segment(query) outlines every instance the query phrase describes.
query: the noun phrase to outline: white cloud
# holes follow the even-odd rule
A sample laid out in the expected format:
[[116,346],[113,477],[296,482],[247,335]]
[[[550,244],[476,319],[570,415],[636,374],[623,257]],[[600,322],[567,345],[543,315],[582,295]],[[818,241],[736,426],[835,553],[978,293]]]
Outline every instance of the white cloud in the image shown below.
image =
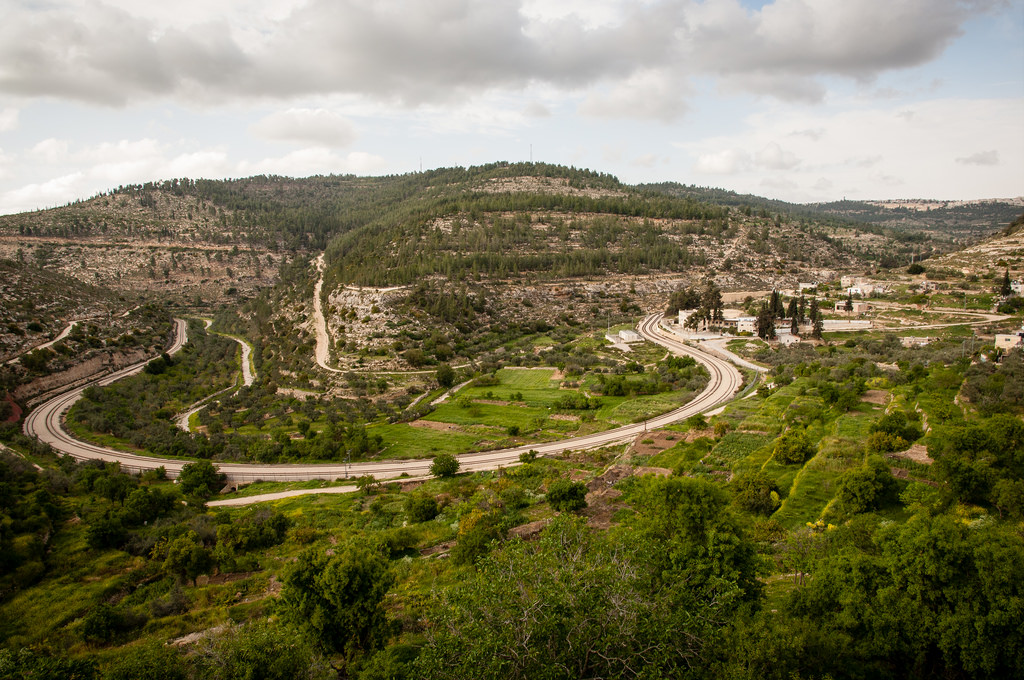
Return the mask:
[[665,122],[672,122],[686,112],[687,106],[684,97],[688,89],[685,84],[674,80],[671,73],[661,70],[644,70],[616,83],[610,89],[593,91],[580,105],[580,112],[586,115],[602,118],[630,118],[653,119]]
[[29,157],[39,162],[48,163],[57,163],[66,160],[68,153],[68,144],[66,140],[60,140],[53,138],[48,138],[37,143],[29,152]]
[[695,76],[717,75],[723,87],[794,100],[820,100],[824,92],[821,77],[838,76],[867,81],[886,71],[918,65],[935,58],[962,32],[965,21],[999,3],[993,0],[778,0],[753,11],[732,0],[575,3],[552,8],[538,0],[377,0],[310,0],[304,3],[262,0],[239,3],[190,1],[185,7],[142,8],[134,1],[53,0],[47,4],[15,3],[0,26],[0,92],[26,97],[47,96],[123,106],[142,98],[170,96],[205,104],[243,97],[256,99],[349,93],[389,102],[419,103],[457,101],[491,90],[515,91],[542,82],[569,91],[597,88],[583,108],[590,114],[671,120],[685,110],[682,85]]
[[4,132],[13,130],[17,128],[18,124],[19,111],[14,108],[6,107],[0,111],[0,132]]
[[715,175],[729,175],[749,170],[752,165],[750,154],[738,148],[729,148],[723,150],[705,153],[699,155],[694,165],[694,169],[699,173]]
[[770,170],[789,170],[799,165],[800,161],[794,154],[781,148],[777,142],[771,142],[759,151],[756,156],[756,162],[759,167]]
[[343,156],[325,148],[318,147],[298,150],[281,157],[269,157],[253,163],[245,162],[239,163],[236,169],[236,176],[246,176],[265,173],[296,177],[302,177],[314,175],[343,174],[347,173],[365,175],[379,172],[387,165],[381,157],[363,152],[351,152]]
[[998,151],[994,149],[975,153],[965,157],[960,157],[956,158],[956,163],[964,165],[970,165],[991,166],[998,165],[1000,160]]
[[293,142],[326,147],[347,147],[354,141],[356,134],[352,123],[337,113],[324,109],[293,108],[285,111],[275,113],[265,117],[250,127],[250,132],[259,137],[270,140]]
[[[372,174],[381,172],[387,166],[381,157],[363,152],[353,152],[342,155],[323,147],[301,149],[279,157],[268,157],[258,161],[231,161],[225,148],[210,148],[196,151],[183,148],[187,143],[165,144],[146,138],[76,148],[57,140],[46,140],[37,145],[36,161],[44,163],[56,159],[57,167],[75,168],[46,181],[29,183],[0,193],[0,215],[63,204],[73,197],[87,197],[120,185],[180,177],[241,177],[265,173],[300,177],[316,174]],[[4,168],[5,158],[0,151],[0,173]]]
[[[742,129],[734,134],[677,145],[691,153],[693,174],[686,182],[721,185],[721,175],[730,176],[728,188],[755,193],[762,189],[765,172],[773,172],[774,197],[801,202],[833,199],[838,191],[852,198],[890,198],[894,197],[953,198],[1019,195],[1024,183],[1024,173],[1018,168],[1011,172],[995,164],[1001,156],[1024,157],[1024,134],[1018,121],[1024,120],[1024,100],[966,100],[953,99],[917,102],[910,117],[902,108],[866,108],[837,111],[816,111],[788,105],[748,116]],[[793,134],[808,130],[822,131],[813,135]],[[1000,149],[998,153],[976,151],[980,148]],[[971,167],[969,175],[962,169],[965,164]],[[784,180],[796,185],[778,184]]]
[[13,156],[4,153],[3,149],[0,147],[0,179],[6,179],[12,175],[12,170],[15,160]]

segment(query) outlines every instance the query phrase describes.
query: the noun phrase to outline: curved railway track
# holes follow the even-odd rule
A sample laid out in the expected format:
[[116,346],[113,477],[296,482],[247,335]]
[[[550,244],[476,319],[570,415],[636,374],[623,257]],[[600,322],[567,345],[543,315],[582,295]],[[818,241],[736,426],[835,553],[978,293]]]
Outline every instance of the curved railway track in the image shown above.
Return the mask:
[[[576,449],[589,449],[633,440],[639,434],[671,424],[710,409],[731,398],[742,382],[741,375],[731,364],[672,339],[660,327],[660,314],[645,317],[637,327],[644,338],[663,346],[675,353],[689,355],[707,368],[711,377],[706,388],[690,402],[669,412],[644,421],[601,432],[570,439],[484,452],[457,455],[463,471],[480,471],[518,465],[520,453],[534,450],[543,456]],[[102,447],[75,439],[64,427],[64,416],[89,385],[105,385],[142,370],[146,362],[141,362],[52,399],[39,406],[26,419],[23,431],[49,444],[62,453],[81,459],[98,459],[120,463],[124,469],[135,472],[164,467],[169,477],[177,477],[182,467],[190,461],[137,455]],[[401,475],[428,476],[431,459],[415,459],[373,462],[316,464],[286,464],[276,465],[224,463],[217,466],[231,481],[244,482],[257,480],[282,481],[321,479],[331,480],[369,475],[380,478],[393,478]],[[169,352],[178,351],[187,340],[185,322],[176,318],[176,337]]]

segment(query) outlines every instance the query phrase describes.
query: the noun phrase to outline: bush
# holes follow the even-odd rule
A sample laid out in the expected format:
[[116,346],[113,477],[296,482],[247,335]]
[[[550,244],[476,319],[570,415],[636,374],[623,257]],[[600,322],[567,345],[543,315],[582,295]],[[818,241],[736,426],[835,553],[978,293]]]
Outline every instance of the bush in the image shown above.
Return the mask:
[[215,466],[208,461],[199,461],[187,464],[183,467],[178,479],[178,483],[184,495],[195,495],[203,498],[207,498],[217,492],[226,477],[218,472]]
[[560,512],[575,512],[581,510],[587,506],[585,498],[587,491],[586,486],[581,482],[575,482],[565,479],[560,479],[550,484],[547,494],[547,499],[552,508]]
[[778,485],[770,477],[760,472],[740,477],[733,481],[731,485],[735,493],[733,503],[740,508],[750,513],[769,515],[777,509],[781,504]]
[[777,439],[773,453],[776,460],[783,464],[801,464],[815,453],[815,449],[803,430],[790,430]]
[[436,477],[447,478],[455,476],[458,472],[460,467],[459,461],[452,454],[440,454],[434,458],[430,468],[430,473]]
[[407,496],[404,501],[404,509],[411,521],[417,523],[429,521],[435,518],[439,512],[439,508],[436,500],[430,496],[417,494]]
[[897,484],[883,459],[873,455],[866,465],[846,472],[841,476],[837,486],[836,499],[837,509],[847,517],[877,509],[896,499]]

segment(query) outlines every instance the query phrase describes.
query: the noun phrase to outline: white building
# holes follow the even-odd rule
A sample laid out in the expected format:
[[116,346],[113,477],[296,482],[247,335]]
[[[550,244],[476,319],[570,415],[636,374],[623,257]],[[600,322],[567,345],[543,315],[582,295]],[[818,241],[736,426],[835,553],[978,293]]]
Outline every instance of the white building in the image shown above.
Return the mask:
[[641,341],[641,337],[635,330],[621,330],[618,334],[620,343],[633,343]]
[[1024,346],[1024,329],[1010,334],[995,334],[995,348],[1006,350]]
[[739,333],[745,332],[756,333],[756,317],[744,316],[746,317],[740,317],[736,319],[736,328]]

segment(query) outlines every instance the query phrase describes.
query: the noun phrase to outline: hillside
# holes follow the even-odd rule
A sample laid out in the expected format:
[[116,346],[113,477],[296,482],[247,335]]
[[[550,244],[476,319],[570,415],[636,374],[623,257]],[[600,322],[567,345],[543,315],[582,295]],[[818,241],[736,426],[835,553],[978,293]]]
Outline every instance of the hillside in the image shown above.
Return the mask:
[[[728,192],[623,185],[609,175],[555,166],[495,164],[390,177],[252,178],[220,182],[184,180],[127,187],[67,207],[0,219],[2,347],[9,358],[0,371],[0,676],[90,680],[239,678],[736,678],[996,678],[1024,673],[1019,564],[1024,564],[1024,360],[995,339],[1022,326],[1021,298],[993,291],[1024,272],[1020,219],[997,236],[952,253],[952,242]],[[94,446],[162,458],[138,476],[103,460],[76,461],[21,431],[45,391],[98,378],[64,414],[45,409],[71,436]],[[174,317],[187,318],[187,344],[164,356]],[[677,307],[708,315],[699,333],[675,324]],[[105,385],[97,380],[113,368],[145,360],[145,369]],[[741,330],[739,315],[759,320]]]
[[865,229],[905,239],[927,234],[931,244],[940,252],[965,244],[995,233],[1017,218],[1024,209],[1024,197],[968,201],[921,200],[859,201],[847,200],[824,203],[796,204],[721,189],[684,185],[672,182],[640,185],[641,188],[671,195],[709,202],[741,210],[749,208],[758,211],[777,212],[827,223],[846,224],[854,223]]
[[609,175],[543,164],[494,164],[468,169],[457,168],[378,178],[335,176],[300,179],[261,177],[226,181],[178,180],[118,188],[105,195],[52,210],[0,217],[0,256],[28,258],[76,277],[120,290],[141,289],[185,299],[224,300],[228,291],[246,294],[272,283],[285,253],[315,253],[327,248],[328,284],[403,285],[427,276],[500,278],[533,272],[546,278],[663,273],[707,267],[723,273],[723,284],[750,287],[777,277],[795,278],[808,269],[834,269],[896,257],[913,249],[907,236],[895,236],[848,223],[791,216],[788,212],[744,209],[691,197],[678,197],[625,186]]

